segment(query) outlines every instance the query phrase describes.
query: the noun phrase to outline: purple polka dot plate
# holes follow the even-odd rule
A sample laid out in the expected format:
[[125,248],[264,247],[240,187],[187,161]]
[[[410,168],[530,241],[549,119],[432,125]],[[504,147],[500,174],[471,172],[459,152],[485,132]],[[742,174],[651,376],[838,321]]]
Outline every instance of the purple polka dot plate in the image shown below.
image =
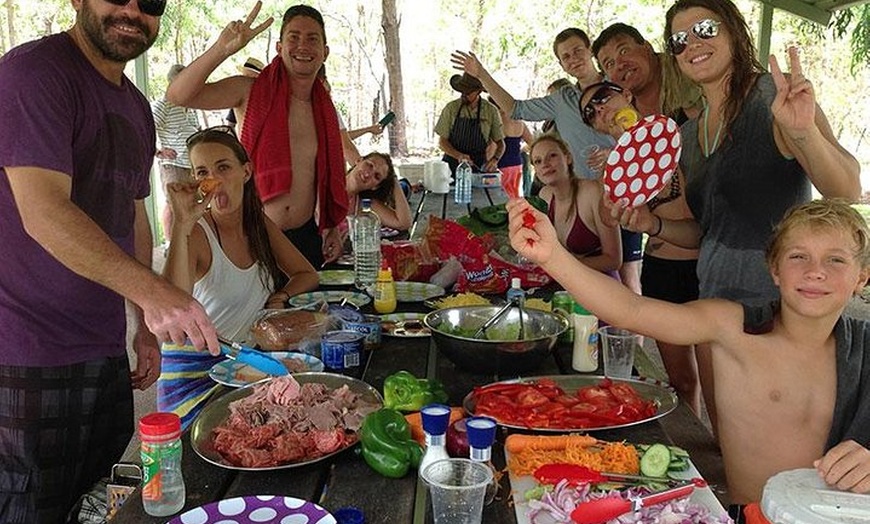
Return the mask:
[[279,496],[247,496],[227,499],[204,505],[187,511],[170,520],[167,524],[241,524],[264,523],[289,524],[336,524],[336,519],[324,508],[311,502],[296,498]]

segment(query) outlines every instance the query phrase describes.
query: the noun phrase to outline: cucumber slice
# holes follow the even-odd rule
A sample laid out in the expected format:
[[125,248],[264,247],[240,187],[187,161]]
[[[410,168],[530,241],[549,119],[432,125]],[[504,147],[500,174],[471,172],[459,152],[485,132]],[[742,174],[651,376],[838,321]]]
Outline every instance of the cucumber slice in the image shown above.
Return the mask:
[[684,449],[677,446],[669,446],[669,448],[673,456],[680,458],[686,458],[686,460],[689,456],[689,453],[685,450]]
[[676,458],[678,459],[672,459],[668,467],[668,472],[675,472],[684,471],[688,469],[688,459]]
[[651,477],[664,477],[668,471],[668,467],[671,461],[671,453],[668,447],[662,444],[653,444],[643,454],[640,461],[640,468],[643,475]]

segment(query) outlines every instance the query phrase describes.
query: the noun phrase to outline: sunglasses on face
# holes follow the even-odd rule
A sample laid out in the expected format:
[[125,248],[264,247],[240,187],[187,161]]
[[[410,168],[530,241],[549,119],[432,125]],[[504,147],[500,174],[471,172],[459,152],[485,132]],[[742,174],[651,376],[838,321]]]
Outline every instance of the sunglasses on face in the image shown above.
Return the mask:
[[[151,16],[162,16],[166,6],[166,0],[137,0],[139,10],[144,14]],[[108,2],[117,6],[125,6],[132,0],[105,0]]]
[[581,112],[583,120],[587,125],[591,126],[597,115],[597,108],[606,104],[612,97],[616,93],[624,92],[617,85],[603,85],[597,89],[588,101],[583,107]]
[[[705,40],[712,39],[718,35],[720,22],[712,19],[704,19],[695,23],[690,29],[691,33],[697,38]],[[682,53],[686,49],[689,35],[687,31],[679,31],[671,35],[667,42],[668,48],[672,55],[676,56]]]

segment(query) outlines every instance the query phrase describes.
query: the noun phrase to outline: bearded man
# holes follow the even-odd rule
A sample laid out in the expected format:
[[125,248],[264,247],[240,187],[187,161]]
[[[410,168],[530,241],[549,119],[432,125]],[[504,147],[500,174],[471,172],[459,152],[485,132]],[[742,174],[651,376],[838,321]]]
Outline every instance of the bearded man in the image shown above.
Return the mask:
[[[155,148],[155,130],[148,101],[123,73],[126,63],[148,49],[156,39],[166,0],[71,0],[77,16],[72,29],[12,48],[0,62],[0,237],[0,360],[0,523],[65,522],[76,500],[120,459],[133,434],[133,387],[147,389],[160,375],[159,341],[190,342],[219,353],[216,333],[203,308],[193,298],[151,271],[152,239],[144,205]],[[125,298],[137,315],[133,343],[137,364],[132,373],[127,359]]]

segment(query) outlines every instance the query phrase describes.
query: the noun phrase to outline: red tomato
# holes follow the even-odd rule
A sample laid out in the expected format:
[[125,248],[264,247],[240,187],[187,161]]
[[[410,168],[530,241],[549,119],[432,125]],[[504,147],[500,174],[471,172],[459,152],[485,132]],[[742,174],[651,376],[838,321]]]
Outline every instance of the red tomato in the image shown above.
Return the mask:
[[550,400],[547,396],[534,389],[529,389],[518,394],[516,400],[518,405],[522,407],[531,407],[540,406],[548,403]]
[[594,386],[590,386],[579,389],[577,393],[578,398],[584,401],[593,402],[599,401],[602,399],[610,399],[612,394],[605,388]]

